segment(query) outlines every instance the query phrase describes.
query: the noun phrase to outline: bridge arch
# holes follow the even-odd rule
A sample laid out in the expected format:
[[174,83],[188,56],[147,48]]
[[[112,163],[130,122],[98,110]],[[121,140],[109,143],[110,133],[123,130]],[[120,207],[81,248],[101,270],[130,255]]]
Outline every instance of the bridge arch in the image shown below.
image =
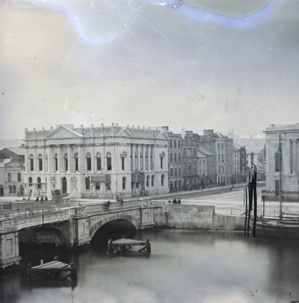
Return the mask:
[[113,225],[114,224],[120,224],[118,223],[125,225],[130,226],[136,230],[140,229],[139,228],[139,220],[136,219],[133,215],[126,213],[117,213],[119,214],[115,214],[107,215],[103,217],[98,217],[96,221],[95,219],[90,226],[89,235],[90,239],[92,239],[98,230],[102,227],[107,224]]
[[21,229],[19,232],[19,239],[20,243],[33,244],[41,244],[45,243],[50,244],[54,244],[57,246],[61,246],[66,244],[66,240],[64,238],[63,233],[59,227],[44,225],[46,226],[30,227],[32,228]]

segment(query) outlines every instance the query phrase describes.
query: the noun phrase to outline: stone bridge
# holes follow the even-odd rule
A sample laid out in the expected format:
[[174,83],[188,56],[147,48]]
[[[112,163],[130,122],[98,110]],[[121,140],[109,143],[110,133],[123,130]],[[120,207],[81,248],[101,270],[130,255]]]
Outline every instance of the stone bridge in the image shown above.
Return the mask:
[[127,202],[122,205],[118,203],[111,203],[108,209],[103,207],[103,204],[96,203],[83,206],[56,208],[41,210],[40,209],[5,212],[0,219],[0,269],[15,264],[19,264],[19,238],[24,241],[30,243],[34,237],[35,243],[50,242],[63,246],[74,247],[89,244],[97,231],[106,223],[118,220],[124,220],[128,222],[138,230],[154,226],[161,221],[161,215],[162,203],[146,200],[142,201]]
[[118,203],[114,202],[110,205],[109,209],[105,209],[102,203],[87,204],[83,206],[54,208],[46,210],[24,210],[16,212],[5,212],[0,219],[0,268],[4,268],[19,263],[20,258],[19,253],[19,240],[29,243],[40,243],[45,242],[68,247],[76,247],[89,244],[96,233],[102,227],[108,223],[126,222],[131,226],[138,230],[156,226],[165,227],[189,229],[201,229],[228,230],[243,229],[244,223],[244,217],[236,216],[216,215],[214,206],[171,204],[165,201],[149,200],[125,202],[122,206]]

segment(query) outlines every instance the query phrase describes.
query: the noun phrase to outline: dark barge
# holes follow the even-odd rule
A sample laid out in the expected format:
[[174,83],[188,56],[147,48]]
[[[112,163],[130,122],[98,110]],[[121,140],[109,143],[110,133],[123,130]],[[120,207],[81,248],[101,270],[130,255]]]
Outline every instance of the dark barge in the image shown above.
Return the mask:
[[55,257],[53,261],[32,267],[30,263],[28,264],[27,271],[27,280],[32,281],[64,281],[77,282],[77,270],[73,263],[69,264],[64,263],[57,260]]
[[146,241],[140,240],[131,239],[123,238],[119,238],[121,239],[113,240],[109,239],[107,246],[107,253],[110,258],[114,256],[121,255],[132,255],[136,254],[140,255],[144,255],[147,257],[149,257],[151,253],[151,245],[148,238]]

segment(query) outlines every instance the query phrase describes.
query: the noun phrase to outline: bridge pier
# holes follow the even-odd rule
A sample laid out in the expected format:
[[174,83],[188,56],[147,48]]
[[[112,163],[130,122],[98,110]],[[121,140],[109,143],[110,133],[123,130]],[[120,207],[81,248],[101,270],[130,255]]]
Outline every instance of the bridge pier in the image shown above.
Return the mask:
[[20,258],[19,253],[19,244],[18,233],[13,226],[13,221],[11,220],[8,220],[0,222],[0,269],[3,269],[9,266],[14,265],[19,265]]

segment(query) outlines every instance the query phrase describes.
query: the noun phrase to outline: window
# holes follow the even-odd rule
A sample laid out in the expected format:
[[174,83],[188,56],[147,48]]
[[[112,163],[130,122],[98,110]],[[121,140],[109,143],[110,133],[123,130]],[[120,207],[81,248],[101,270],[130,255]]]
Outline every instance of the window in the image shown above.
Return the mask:
[[17,186],[13,185],[13,193],[16,193],[16,187]]
[[172,178],[173,174],[173,168],[170,168],[170,175]]
[[112,170],[112,161],[111,154],[108,152],[106,156],[107,160],[107,170],[110,171]]
[[176,140],[174,140],[174,148],[176,148]]
[[64,166],[66,172],[67,170],[68,172],[68,156],[66,153],[64,156],[64,164],[65,168]]
[[153,188],[154,184],[154,175],[152,175],[151,180],[151,185]]
[[164,186],[164,175],[165,174],[161,175],[161,186]]
[[21,173],[18,173],[18,182],[21,182]]
[[12,187],[13,186],[9,185],[9,193],[12,193]]
[[98,153],[96,155],[97,169],[98,171],[101,170],[101,155],[102,154]]
[[42,171],[43,169],[43,165],[42,156],[40,153],[38,156],[38,163],[39,171]]
[[30,158],[30,171],[34,171],[34,158],[32,154],[31,154],[29,158]]
[[177,176],[177,169],[176,167],[174,171],[176,173],[173,175]]
[[41,179],[39,176],[37,179],[37,188],[40,189],[41,189]]
[[58,160],[57,155],[56,153],[54,157],[55,171],[58,171]]
[[96,190],[100,190],[100,182],[95,182],[95,188]]
[[11,182],[11,173],[8,173],[8,182]]
[[181,154],[179,152],[178,157],[178,162],[181,162]]
[[174,162],[177,162],[177,154],[175,152],[174,157]]
[[170,148],[172,148],[172,140],[170,140]]
[[179,176],[181,176],[181,168],[179,168]]
[[87,171],[91,171],[91,155],[92,154],[88,153],[86,155],[86,167]]
[[122,180],[122,189],[125,190],[126,188],[126,177],[123,177]]
[[121,158],[121,169],[124,170],[125,170],[125,158],[123,155]]
[[180,141],[178,141],[178,148],[180,148]]
[[74,157],[75,163],[75,171],[79,171],[79,164],[78,159],[78,155],[76,152]]
[[163,169],[163,157],[160,157],[160,168]]
[[218,143],[218,150],[220,150],[220,143]]
[[28,182],[29,182],[29,186],[32,186],[32,177],[29,177]]
[[173,161],[173,155],[174,154],[170,153],[170,163],[174,162]]
[[90,188],[90,177],[86,177],[85,181],[86,189],[87,190],[91,189]]
[[279,153],[275,153],[275,172],[279,172],[280,164],[280,154]]
[[146,185],[148,188],[149,184],[150,176],[147,176],[146,179]]

